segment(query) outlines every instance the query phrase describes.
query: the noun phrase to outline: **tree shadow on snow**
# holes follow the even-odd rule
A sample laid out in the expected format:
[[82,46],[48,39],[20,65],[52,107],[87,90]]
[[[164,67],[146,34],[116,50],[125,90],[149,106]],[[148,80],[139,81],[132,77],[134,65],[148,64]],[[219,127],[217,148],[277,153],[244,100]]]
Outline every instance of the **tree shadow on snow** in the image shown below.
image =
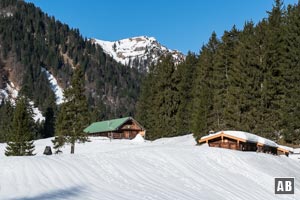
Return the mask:
[[37,195],[37,196],[28,197],[24,197],[12,198],[8,200],[51,200],[62,199],[66,199],[78,196],[82,191],[84,189],[80,186],[75,186],[65,189],[60,189],[45,193]]

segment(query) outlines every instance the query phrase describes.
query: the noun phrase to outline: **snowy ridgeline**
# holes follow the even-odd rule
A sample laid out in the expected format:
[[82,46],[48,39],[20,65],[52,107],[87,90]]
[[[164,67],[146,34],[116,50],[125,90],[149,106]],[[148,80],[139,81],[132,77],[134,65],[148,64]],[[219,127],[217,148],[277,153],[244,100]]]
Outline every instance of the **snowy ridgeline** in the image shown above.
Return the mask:
[[[44,156],[42,153],[46,145],[51,145],[50,139],[39,140],[35,142],[37,155],[32,157],[7,157],[3,155],[5,144],[0,144],[0,199],[109,199],[120,200],[147,199],[172,200],[176,199],[185,200],[214,200],[218,199],[227,200],[257,200],[266,199],[271,200],[282,199],[289,200],[300,199],[300,162],[284,156],[276,156],[260,153],[235,151],[226,149],[210,148],[205,145],[196,146],[192,135],[160,139],[153,142],[143,142],[140,137],[132,141],[128,140],[111,140],[101,137],[91,138],[91,142],[83,144],[76,144],[75,155],[69,155],[70,147],[63,148],[63,155]],[[295,195],[274,195],[274,177],[295,177],[296,185]]]
[[184,55],[176,50],[171,50],[162,45],[153,37],[139,36],[140,37],[135,37],[109,42],[111,41],[106,41],[95,39],[91,39],[96,43],[100,45],[103,49],[105,53],[109,54],[112,57],[118,62],[122,63],[124,65],[129,65],[132,67],[134,60],[139,59],[137,60],[144,61],[149,59],[153,62],[156,63],[160,56],[168,53],[172,55],[173,59],[178,63],[184,60]]

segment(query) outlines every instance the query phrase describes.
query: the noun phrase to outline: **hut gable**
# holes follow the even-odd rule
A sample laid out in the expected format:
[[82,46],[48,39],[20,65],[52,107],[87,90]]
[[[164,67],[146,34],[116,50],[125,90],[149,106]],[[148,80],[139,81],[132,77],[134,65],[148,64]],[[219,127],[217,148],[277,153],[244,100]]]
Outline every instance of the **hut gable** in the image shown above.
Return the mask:
[[142,134],[140,135],[145,136],[145,130],[137,121],[130,117],[126,117],[122,118],[110,120],[98,122],[93,123],[85,129],[84,128],[84,132],[91,136],[103,136],[112,138],[116,139],[120,139],[124,138],[126,139],[130,139],[134,138],[137,134]]

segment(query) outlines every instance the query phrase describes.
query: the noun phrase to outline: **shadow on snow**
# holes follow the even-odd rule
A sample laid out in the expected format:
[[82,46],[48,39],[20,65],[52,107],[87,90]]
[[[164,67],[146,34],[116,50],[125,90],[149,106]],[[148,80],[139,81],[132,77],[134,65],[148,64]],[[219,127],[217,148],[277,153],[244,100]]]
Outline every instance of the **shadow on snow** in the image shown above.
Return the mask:
[[62,199],[66,199],[78,196],[82,192],[83,188],[80,186],[76,186],[65,189],[60,189],[45,193],[30,197],[22,197],[7,199],[10,200],[49,200]]

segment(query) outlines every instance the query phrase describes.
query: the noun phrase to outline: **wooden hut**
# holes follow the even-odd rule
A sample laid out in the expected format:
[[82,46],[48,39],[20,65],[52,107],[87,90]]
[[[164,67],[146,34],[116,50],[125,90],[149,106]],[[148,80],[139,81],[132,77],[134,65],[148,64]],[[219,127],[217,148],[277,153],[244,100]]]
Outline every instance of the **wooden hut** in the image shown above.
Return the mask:
[[101,136],[108,137],[114,139],[131,139],[135,138],[136,135],[139,134],[144,137],[146,132],[145,128],[139,124],[136,120],[130,117],[125,117],[123,118],[116,119],[110,120],[97,122],[93,123],[85,129],[84,128],[84,132],[88,134],[90,136]]
[[294,153],[294,149],[293,148],[281,145],[278,145],[277,151],[277,155],[284,155],[289,156],[289,155]]
[[239,131],[221,131],[216,133],[210,134],[201,138],[198,142],[200,144],[206,143],[211,147],[216,147],[245,151],[254,151],[275,154],[287,154],[286,150],[280,147],[275,142],[265,138],[250,133]]

